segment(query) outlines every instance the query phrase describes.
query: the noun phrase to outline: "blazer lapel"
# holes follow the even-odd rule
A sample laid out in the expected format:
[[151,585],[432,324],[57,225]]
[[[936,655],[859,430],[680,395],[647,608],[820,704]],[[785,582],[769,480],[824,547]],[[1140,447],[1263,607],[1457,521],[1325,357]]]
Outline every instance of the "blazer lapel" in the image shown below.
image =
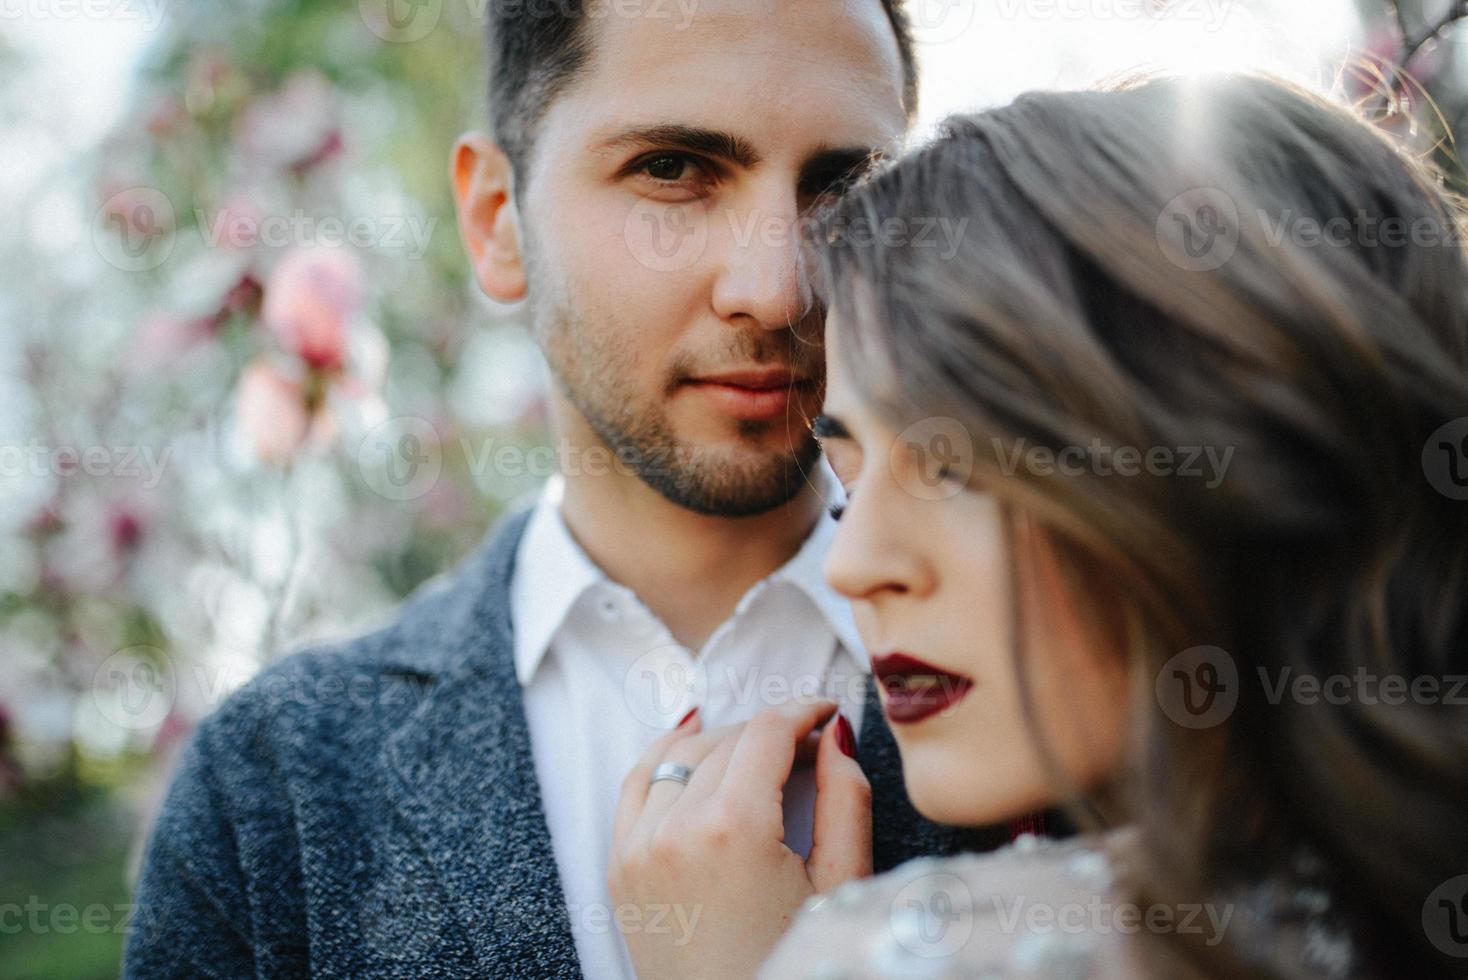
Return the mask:
[[[536,774],[521,692],[514,670],[509,595],[515,553],[529,515],[527,511],[504,520],[447,588],[448,595],[420,602],[404,616],[404,638],[387,654],[388,668],[432,677],[433,687],[408,721],[386,740],[382,754],[393,802],[445,886],[479,964],[487,975],[581,976]],[[873,679],[868,675],[857,757],[873,788],[873,866],[878,873],[917,856],[990,849],[1008,841],[1007,828],[960,829],[937,824],[916,813],[905,791],[900,754],[884,717]]]
[[444,885],[485,975],[581,976],[535,770],[521,693],[514,671],[508,592],[517,546],[529,514],[507,518],[449,587],[447,600],[430,608],[441,647],[403,653],[406,662],[436,672],[435,684],[409,721],[388,739],[383,750],[394,801]]

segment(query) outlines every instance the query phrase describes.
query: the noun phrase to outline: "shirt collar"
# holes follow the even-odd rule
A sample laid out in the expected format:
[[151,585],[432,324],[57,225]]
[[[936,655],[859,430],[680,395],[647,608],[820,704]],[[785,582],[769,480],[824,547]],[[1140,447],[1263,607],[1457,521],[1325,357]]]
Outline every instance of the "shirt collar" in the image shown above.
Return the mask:
[[[536,503],[519,546],[511,590],[515,672],[522,687],[529,683],[571,610],[585,592],[599,585],[614,585],[573,538],[560,512],[565,478],[553,474]],[[836,521],[825,511],[794,557],[747,592],[734,613],[741,614],[762,590],[780,581],[798,588],[818,611],[838,639],[841,649],[861,672],[870,672],[870,665],[849,604],[828,585],[824,577],[824,561],[836,528]],[[822,470],[818,477],[826,488],[840,486]]]
[[870,666],[849,602],[833,590],[825,580],[824,563],[836,529],[836,522],[829,512],[824,512],[797,554],[745,597],[747,603],[762,586],[779,581],[788,582],[803,592],[824,618],[840,643],[842,650],[862,672],[869,672]]
[[560,506],[564,488],[564,478],[558,474],[552,476],[538,499],[521,540],[511,590],[515,665],[517,678],[522,686],[528,684],[571,609],[585,592],[598,584],[610,581],[587,555],[571,534],[562,517]]

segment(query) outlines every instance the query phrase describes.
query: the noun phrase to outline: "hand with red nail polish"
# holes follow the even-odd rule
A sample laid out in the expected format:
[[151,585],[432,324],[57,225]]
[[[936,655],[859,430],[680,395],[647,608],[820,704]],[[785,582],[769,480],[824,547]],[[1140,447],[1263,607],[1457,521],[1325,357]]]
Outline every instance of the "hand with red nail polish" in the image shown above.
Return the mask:
[[837,718],[837,730],[835,736],[837,747],[849,758],[856,758],[856,746],[852,728],[845,716],[838,713]]
[[[690,922],[696,909],[698,921],[684,932],[629,931],[625,939],[639,977],[751,977],[794,918],[802,903],[851,879],[872,874],[871,787],[856,760],[853,726],[828,702],[768,709],[746,723],[704,733],[696,715],[656,742],[625,780],[615,826],[609,873],[610,892],[619,906],[681,910]],[[785,845],[782,803],[785,781],[814,741],[816,795],[811,852],[805,859]],[[673,778],[650,782],[664,762],[691,769],[686,784]],[[812,732],[829,720],[817,739]]]

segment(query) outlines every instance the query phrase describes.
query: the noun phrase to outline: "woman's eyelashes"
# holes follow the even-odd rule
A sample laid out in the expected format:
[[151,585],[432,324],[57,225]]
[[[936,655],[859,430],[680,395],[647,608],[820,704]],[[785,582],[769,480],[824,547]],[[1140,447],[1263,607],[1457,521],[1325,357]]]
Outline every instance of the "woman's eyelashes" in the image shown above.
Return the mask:
[[936,487],[944,483],[958,489],[968,488],[970,466],[966,466],[963,458],[957,455],[945,441],[941,446],[925,447],[917,442],[909,443],[908,465],[910,474],[928,487]]
[[828,505],[828,509],[833,519],[839,521],[842,517],[852,501],[853,489],[849,483],[843,482],[841,486],[842,499],[833,502]]

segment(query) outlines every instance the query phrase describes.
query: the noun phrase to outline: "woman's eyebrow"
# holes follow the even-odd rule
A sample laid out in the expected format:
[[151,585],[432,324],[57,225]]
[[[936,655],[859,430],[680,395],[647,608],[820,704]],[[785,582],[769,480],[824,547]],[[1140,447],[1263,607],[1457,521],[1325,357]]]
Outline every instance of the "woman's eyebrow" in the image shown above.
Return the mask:
[[814,418],[811,425],[811,432],[817,439],[851,439],[852,437],[847,427],[840,419],[822,412]]

